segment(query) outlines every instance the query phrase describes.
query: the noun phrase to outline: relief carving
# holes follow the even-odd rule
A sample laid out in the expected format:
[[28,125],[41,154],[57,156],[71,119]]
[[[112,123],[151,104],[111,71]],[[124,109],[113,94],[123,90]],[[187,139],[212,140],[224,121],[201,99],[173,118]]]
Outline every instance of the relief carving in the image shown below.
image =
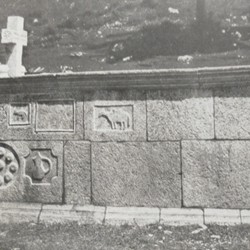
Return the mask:
[[[119,131],[129,130],[132,129],[132,106],[120,106],[114,107],[116,106],[112,107],[97,107],[97,118],[96,123],[100,123],[99,124],[97,129],[102,130],[102,129],[106,130],[107,129]],[[102,120],[104,119],[108,125],[104,128]]]
[[31,178],[33,184],[50,184],[52,180],[52,178],[57,176],[58,167],[57,164],[57,157],[53,155],[52,151],[49,149],[31,149],[31,151],[29,155],[25,157],[26,159],[26,163],[25,174]]
[[0,188],[8,186],[14,182],[19,172],[19,162],[16,155],[15,151],[10,147],[7,145],[1,144],[0,147]]
[[10,106],[9,123],[10,126],[15,126],[26,125],[30,124],[30,105],[27,103],[12,103]]

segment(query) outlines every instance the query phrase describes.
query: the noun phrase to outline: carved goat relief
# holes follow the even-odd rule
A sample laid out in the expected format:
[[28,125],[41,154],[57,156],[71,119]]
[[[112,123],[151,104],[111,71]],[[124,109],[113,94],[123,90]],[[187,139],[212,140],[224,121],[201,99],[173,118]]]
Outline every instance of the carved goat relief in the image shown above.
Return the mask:
[[[97,117],[99,119],[104,118],[109,125],[109,128],[112,130],[120,130],[125,131],[123,130],[128,130],[132,129],[132,112],[128,112],[124,110],[122,106],[120,107],[104,107],[100,108]],[[101,130],[102,126],[103,128],[102,124],[99,126]]]

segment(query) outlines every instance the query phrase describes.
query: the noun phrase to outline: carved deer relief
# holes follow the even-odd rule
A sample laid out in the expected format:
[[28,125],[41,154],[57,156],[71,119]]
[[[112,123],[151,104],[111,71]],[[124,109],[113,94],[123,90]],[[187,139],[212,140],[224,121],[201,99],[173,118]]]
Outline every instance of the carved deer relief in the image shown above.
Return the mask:
[[128,113],[124,111],[122,111],[118,112],[117,110],[113,109],[109,110],[106,110],[99,113],[98,118],[104,117],[109,123],[111,127],[112,130],[125,130],[130,128],[131,126],[131,115]]

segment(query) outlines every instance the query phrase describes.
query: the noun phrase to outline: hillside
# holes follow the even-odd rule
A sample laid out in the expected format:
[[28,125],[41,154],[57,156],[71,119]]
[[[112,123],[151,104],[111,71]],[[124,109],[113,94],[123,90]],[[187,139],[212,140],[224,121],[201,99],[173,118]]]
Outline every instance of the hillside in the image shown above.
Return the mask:
[[[249,64],[250,60],[250,4],[249,0],[207,0],[207,17],[202,26],[195,21],[196,5],[196,0],[128,0],[122,1],[114,0],[7,0],[0,0],[0,28],[5,28],[8,15],[19,15],[25,17],[25,28],[28,32],[29,44],[24,53],[24,64],[30,73],[49,72],[58,72],[96,70],[136,69],[186,67]],[[6,59],[5,47],[1,45],[0,50],[0,62],[4,63]]]

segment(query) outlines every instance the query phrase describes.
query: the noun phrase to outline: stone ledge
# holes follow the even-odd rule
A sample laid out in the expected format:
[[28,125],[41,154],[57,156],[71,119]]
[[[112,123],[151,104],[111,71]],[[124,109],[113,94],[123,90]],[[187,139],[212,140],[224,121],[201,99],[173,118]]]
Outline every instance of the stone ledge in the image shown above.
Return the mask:
[[202,210],[203,209],[175,208],[163,208],[141,207],[103,207],[91,205],[79,206],[81,205],[49,205],[22,203],[0,203],[0,224],[15,223],[22,223],[26,222],[33,223],[41,223],[50,224],[57,223],[61,224],[69,222],[76,222],[79,224],[92,224],[96,223],[100,224],[117,225],[128,224],[142,226],[157,223],[173,226],[213,224],[220,225],[229,225],[250,224],[250,210],[228,209],[214,209],[210,208]]
[[19,223],[30,222],[37,223],[41,212],[42,206],[42,204],[38,204],[34,203],[35,204],[27,203],[0,203],[0,224]]
[[205,209],[204,212],[205,224],[209,224],[226,225],[234,225],[241,224],[241,221],[240,210],[228,209]]
[[159,208],[136,207],[107,207],[107,210],[105,220],[105,224],[114,225],[130,224],[128,225],[135,224],[141,226],[149,224],[159,223],[160,217],[160,212]]
[[3,94],[10,93],[39,93],[56,92],[60,91],[62,92],[76,90],[105,90],[132,89],[164,89],[186,87],[193,87],[210,88],[245,85],[249,85],[250,75],[250,66],[247,65],[243,66],[237,66],[206,68],[174,69],[150,70],[133,70],[115,71],[81,72],[66,74],[59,73],[53,74],[29,75],[16,78],[0,78],[0,90]]
[[201,209],[197,209],[175,208],[177,209],[171,208],[165,208],[161,209],[160,219],[160,223],[166,225],[172,225],[176,226],[185,225],[194,225],[192,224],[202,225],[204,222],[203,212]]

